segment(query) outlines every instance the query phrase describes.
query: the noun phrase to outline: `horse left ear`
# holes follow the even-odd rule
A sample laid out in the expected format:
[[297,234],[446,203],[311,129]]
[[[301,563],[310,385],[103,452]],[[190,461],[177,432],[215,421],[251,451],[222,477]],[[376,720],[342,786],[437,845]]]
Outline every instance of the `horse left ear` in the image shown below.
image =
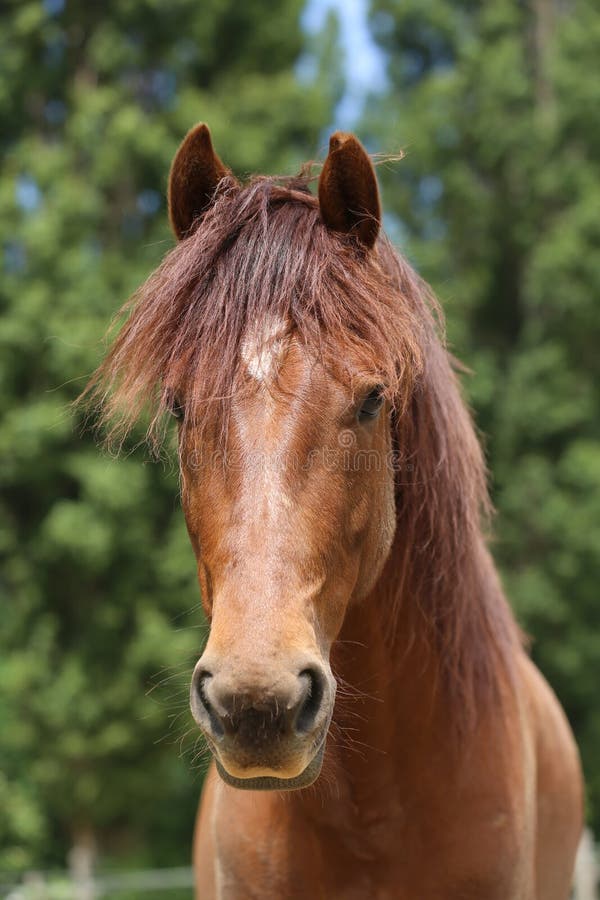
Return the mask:
[[333,230],[356,235],[367,248],[371,248],[375,243],[380,229],[381,214],[378,187],[374,169],[369,157],[361,144],[354,135],[342,132],[336,132],[330,137],[329,152],[320,176],[318,192],[322,218],[327,226]]
[[231,172],[220,160],[213,148],[210,132],[207,126],[202,123],[193,128],[185,137],[174,158],[169,175],[168,196],[169,215],[172,228],[178,240],[187,236],[195,222],[206,210],[211,203],[218,184],[224,177],[231,176]]

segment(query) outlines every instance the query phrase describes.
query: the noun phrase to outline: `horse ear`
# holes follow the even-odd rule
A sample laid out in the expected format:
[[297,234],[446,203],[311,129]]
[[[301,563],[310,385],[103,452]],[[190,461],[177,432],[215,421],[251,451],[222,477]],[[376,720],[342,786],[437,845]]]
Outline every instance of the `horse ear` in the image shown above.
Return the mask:
[[170,222],[176,237],[180,240],[188,235],[194,223],[206,210],[212,201],[217,186],[224,177],[232,175],[230,171],[221,161],[213,149],[210,132],[207,126],[202,123],[190,130],[181,144],[174,158],[170,171],[168,189],[168,201]]
[[339,232],[355,234],[367,248],[371,248],[376,241],[380,228],[381,214],[378,187],[374,169],[368,155],[361,144],[354,135],[342,132],[336,132],[330,137],[329,152],[320,176],[318,192],[322,217],[327,227]]

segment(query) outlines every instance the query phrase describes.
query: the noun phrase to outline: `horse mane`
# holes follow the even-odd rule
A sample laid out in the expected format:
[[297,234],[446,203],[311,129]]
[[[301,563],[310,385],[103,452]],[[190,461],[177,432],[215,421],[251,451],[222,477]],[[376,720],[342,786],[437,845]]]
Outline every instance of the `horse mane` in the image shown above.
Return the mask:
[[247,334],[267,327],[274,317],[289,322],[300,342],[317,351],[325,362],[343,360],[351,373],[366,373],[384,387],[393,407],[394,436],[397,458],[397,539],[388,565],[394,568],[389,610],[390,636],[406,598],[419,604],[424,624],[439,647],[442,675],[469,719],[484,699],[497,694],[499,665],[508,669],[520,637],[485,546],[484,533],[490,512],[483,455],[443,337],[443,316],[431,290],[382,235],[373,252],[366,252],[353,237],[328,231],[321,219],[317,200],[309,192],[308,178],[283,179],[256,177],[242,188],[232,179],[222,179],[213,203],[192,235],[180,241],[121,311],[129,316],[82,397],[94,407],[111,441],[120,443],[141,415],[147,414],[149,444],[160,447],[169,410],[185,397],[183,428],[201,428],[207,403],[217,403],[223,423],[227,420],[228,403],[237,389],[242,344]]

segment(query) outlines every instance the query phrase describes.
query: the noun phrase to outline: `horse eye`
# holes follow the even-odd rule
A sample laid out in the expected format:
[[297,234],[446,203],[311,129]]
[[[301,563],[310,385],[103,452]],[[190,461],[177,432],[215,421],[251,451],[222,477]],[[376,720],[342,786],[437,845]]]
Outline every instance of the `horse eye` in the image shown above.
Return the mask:
[[175,394],[169,391],[166,396],[166,404],[169,411],[173,417],[179,421],[183,420],[184,416],[184,408],[179,399]]
[[365,421],[376,418],[383,405],[383,400],[382,387],[378,386],[371,391],[364,399],[358,411],[358,417],[359,421]]

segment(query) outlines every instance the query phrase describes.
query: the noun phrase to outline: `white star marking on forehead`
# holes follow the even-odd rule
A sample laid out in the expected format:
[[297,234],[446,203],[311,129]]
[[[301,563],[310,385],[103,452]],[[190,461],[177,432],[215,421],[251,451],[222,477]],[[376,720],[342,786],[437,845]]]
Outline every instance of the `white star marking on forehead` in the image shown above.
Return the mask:
[[249,374],[258,381],[263,381],[272,376],[287,348],[288,342],[288,328],[286,322],[279,318],[275,318],[261,331],[252,331],[246,335],[242,343],[241,355]]

